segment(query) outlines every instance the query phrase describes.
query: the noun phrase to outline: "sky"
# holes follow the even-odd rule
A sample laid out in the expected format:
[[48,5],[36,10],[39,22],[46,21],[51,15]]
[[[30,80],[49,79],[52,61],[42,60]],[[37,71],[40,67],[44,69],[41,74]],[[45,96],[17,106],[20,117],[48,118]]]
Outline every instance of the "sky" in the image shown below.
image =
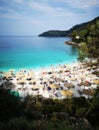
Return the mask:
[[21,36],[26,35],[24,36],[29,36],[41,34],[43,32],[50,30],[66,30],[70,29],[74,25],[89,21],[93,19],[98,16],[99,16],[99,0],[0,0],[0,36],[12,36],[16,35]]

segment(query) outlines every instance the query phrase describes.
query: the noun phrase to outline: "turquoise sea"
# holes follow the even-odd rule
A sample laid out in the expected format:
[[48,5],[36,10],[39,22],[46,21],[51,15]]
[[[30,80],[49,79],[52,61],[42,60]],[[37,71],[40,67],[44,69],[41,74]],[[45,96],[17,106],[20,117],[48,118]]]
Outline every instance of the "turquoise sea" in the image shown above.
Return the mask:
[[69,45],[66,45],[65,42],[66,41],[70,40],[70,38],[53,38],[35,37],[37,36],[29,37],[21,37],[15,36],[17,37],[0,37],[0,70],[6,71],[7,70],[12,69],[16,69],[16,70],[24,68],[30,69],[31,68],[37,68],[42,67],[59,64],[75,62],[77,58],[78,53],[77,48],[73,47]]

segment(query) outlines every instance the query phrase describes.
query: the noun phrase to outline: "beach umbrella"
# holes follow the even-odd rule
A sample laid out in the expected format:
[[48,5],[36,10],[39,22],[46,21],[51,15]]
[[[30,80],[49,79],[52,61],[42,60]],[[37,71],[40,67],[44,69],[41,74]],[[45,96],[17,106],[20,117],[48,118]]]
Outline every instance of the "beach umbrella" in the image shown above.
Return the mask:
[[34,91],[39,90],[39,87],[36,85],[35,85],[31,87],[31,90],[36,90]]
[[12,75],[14,73],[14,69],[10,69],[9,71]]
[[62,68],[59,72],[60,74],[64,72],[63,71]]
[[44,82],[48,83],[50,80],[50,78],[44,78],[43,81]]
[[33,78],[35,77],[34,73],[31,69],[26,75],[26,79],[29,81]]
[[69,95],[69,97],[73,95],[73,91],[71,90],[61,90],[61,94],[66,97],[68,97]]
[[75,77],[71,77],[70,79],[71,81],[75,81],[77,79]]
[[97,76],[93,74],[89,74],[88,77],[93,78]]
[[12,78],[12,74],[8,72],[6,74],[5,72],[5,77],[8,78]]
[[98,67],[94,66],[93,65],[92,69],[96,69]]
[[37,84],[39,85],[34,85],[30,88],[33,90],[40,90],[38,89],[45,87],[43,85]]
[[99,87],[95,84],[93,84],[92,83],[91,88],[95,89]]
[[70,72],[69,68],[68,70],[65,70],[65,72]]
[[17,83],[21,85],[25,85],[26,84],[26,80],[22,78],[23,79],[19,79]]
[[93,96],[95,92],[93,89],[83,89],[83,94],[90,96]]
[[91,86],[91,83],[87,81],[83,82],[81,82],[81,83],[77,85],[79,86]]
[[63,82],[64,80],[60,78],[55,78],[55,81],[58,82]]
[[99,79],[94,79],[93,82],[94,84],[99,85]]
[[29,84],[34,85],[36,84],[36,80],[35,79],[31,79],[29,82]]
[[91,86],[91,83],[87,81],[86,81],[82,84],[85,86]]
[[64,86],[68,88],[73,88],[75,86],[71,83],[64,83]]
[[17,79],[23,79],[24,78],[25,79],[26,78],[24,73],[22,72],[17,72],[16,75]]
[[53,80],[49,80],[49,83],[52,84],[53,84]]
[[53,90],[53,88],[56,89],[60,87],[58,84],[50,84],[50,86]]
[[78,75],[78,72],[77,71],[73,71],[72,73],[71,71],[72,75]]
[[26,80],[31,81],[32,79],[32,77],[26,77]]
[[81,72],[85,72],[85,70],[84,69],[80,69],[77,71]]
[[87,70],[91,70],[92,68],[91,67],[87,67]]
[[78,75],[79,78],[84,81],[85,79],[86,81],[86,76],[84,75]]

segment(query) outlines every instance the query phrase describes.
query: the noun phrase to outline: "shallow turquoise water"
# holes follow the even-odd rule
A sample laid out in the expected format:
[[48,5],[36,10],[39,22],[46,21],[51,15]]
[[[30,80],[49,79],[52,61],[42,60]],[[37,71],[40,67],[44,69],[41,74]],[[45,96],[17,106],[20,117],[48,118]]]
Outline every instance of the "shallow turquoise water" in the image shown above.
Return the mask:
[[64,45],[65,41],[69,40],[69,38],[53,38],[35,37],[0,37],[0,70],[18,69],[25,68],[35,68],[48,66],[56,64],[60,64],[73,62],[76,61],[78,53],[77,49],[71,46],[65,44]]

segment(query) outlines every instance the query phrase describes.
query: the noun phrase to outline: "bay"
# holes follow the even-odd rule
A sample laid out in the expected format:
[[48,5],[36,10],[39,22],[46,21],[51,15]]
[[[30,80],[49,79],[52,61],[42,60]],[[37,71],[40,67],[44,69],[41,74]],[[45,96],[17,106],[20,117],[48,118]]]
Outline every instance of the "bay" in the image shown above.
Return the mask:
[[71,39],[69,38],[54,38],[36,37],[37,36],[29,37],[25,37],[27,36],[22,37],[16,36],[17,37],[13,37],[9,36],[11,37],[0,37],[0,70],[4,70],[3,71],[11,69],[16,69],[16,70],[24,68],[31,69],[29,68],[34,68],[47,67],[47,66],[60,64],[69,63],[75,62],[77,60],[78,52],[77,48],[73,47],[74,46],[66,45],[65,42]]

